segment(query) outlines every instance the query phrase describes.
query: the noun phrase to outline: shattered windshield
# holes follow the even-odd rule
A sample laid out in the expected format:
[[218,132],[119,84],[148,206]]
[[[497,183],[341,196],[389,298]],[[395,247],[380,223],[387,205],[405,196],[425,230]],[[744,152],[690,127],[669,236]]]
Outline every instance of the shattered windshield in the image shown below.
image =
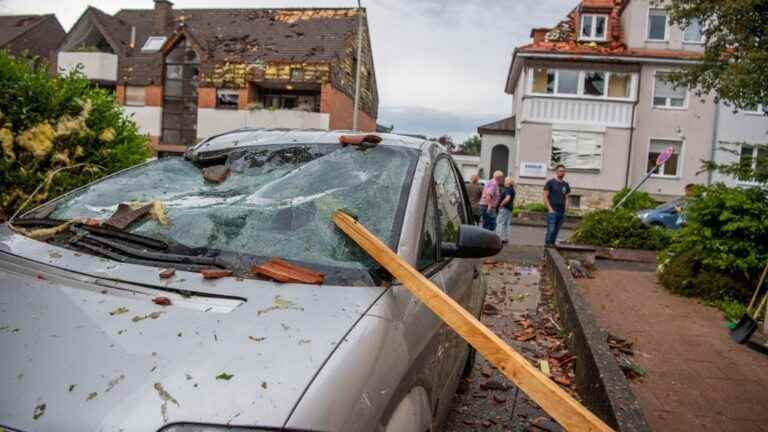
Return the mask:
[[406,198],[418,152],[413,149],[381,145],[367,150],[333,144],[291,145],[253,147],[232,151],[226,161],[227,175],[214,181],[204,179],[201,167],[183,158],[165,158],[109,178],[59,202],[51,217],[58,219],[95,219],[104,222],[114,214],[121,203],[144,203],[158,201],[162,204],[167,220],[164,225],[155,218],[146,218],[129,225],[126,231],[193,247],[202,247],[261,257],[274,257],[331,267],[366,270],[374,268],[374,263],[337,229],[330,218],[336,209],[344,209],[357,216],[361,223],[392,247],[396,247],[403,211],[402,201]]

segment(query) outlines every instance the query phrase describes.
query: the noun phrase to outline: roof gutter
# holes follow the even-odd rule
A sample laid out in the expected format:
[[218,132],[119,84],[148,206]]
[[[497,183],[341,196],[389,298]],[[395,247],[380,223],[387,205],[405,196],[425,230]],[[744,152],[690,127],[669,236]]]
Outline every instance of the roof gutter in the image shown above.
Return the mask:
[[588,60],[611,61],[638,63],[638,62],[645,63],[682,64],[697,64],[701,62],[697,60],[677,59],[672,59],[652,57],[613,56],[581,54],[558,54],[536,53],[527,53],[523,52],[516,55],[523,58],[543,58],[550,59],[573,60]]

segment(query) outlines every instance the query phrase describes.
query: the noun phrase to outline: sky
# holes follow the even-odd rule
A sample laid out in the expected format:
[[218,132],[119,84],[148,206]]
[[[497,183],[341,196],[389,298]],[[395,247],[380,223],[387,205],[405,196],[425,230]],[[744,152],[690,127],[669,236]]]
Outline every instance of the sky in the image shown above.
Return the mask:
[[[439,136],[446,134],[461,142],[476,131],[478,126],[511,116],[512,98],[503,91],[514,47],[530,42],[530,28],[553,26],[575,6],[578,0],[362,0],[363,6],[367,8],[380,98],[378,124],[395,126],[395,132]],[[111,14],[122,8],[153,8],[153,0],[0,0],[0,14],[54,13],[67,31],[89,4]],[[297,7],[347,7],[357,5],[354,0],[174,0],[176,8]]]

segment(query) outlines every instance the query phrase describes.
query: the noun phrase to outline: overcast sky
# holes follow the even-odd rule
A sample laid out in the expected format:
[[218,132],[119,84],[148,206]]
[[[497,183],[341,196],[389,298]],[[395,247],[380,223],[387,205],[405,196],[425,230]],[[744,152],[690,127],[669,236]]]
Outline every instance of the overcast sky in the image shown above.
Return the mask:
[[[438,136],[445,133],[460,141],[476,131],[477,126],[509,116],[511,112],[511,98],[503,91],[513,47],[529,42],[530,28],[555,25],[576,4],[577,0],[362,0],[368,11],[380,98],[379,124],[394,125],[397,132]],[[55,13],[67,31],[87,6],[91,4],[111,14],[122,8],[153,8],[153,0],[0,0],[0,14]],[[355,2],[351,0],[175,0],[175,7],[186,8],[352,6]]]

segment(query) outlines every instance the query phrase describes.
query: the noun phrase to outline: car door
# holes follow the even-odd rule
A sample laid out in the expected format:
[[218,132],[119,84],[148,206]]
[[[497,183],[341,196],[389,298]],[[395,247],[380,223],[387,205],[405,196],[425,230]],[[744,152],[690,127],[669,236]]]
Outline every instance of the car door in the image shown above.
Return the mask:
[[[453,243],[457,242],[460,225],[468,223],[468,214],[465,194],[452,161],[446,156],[436,160],[433,171],[433,181],[436,199],[438,220],[438,238],[440,242]],[[477,260],[453,258],[439,256],[440,267],[439,274],[445,292],[466,309],[474,312],[476,308],[476,293],[473,288],[478,277]],[[440,361],[437,381],[443,385],[441,400],[449,401],[453,394],[468,348],[467,344],[460,336],[443,323],[440,333],[442,340],[438,354]]]

